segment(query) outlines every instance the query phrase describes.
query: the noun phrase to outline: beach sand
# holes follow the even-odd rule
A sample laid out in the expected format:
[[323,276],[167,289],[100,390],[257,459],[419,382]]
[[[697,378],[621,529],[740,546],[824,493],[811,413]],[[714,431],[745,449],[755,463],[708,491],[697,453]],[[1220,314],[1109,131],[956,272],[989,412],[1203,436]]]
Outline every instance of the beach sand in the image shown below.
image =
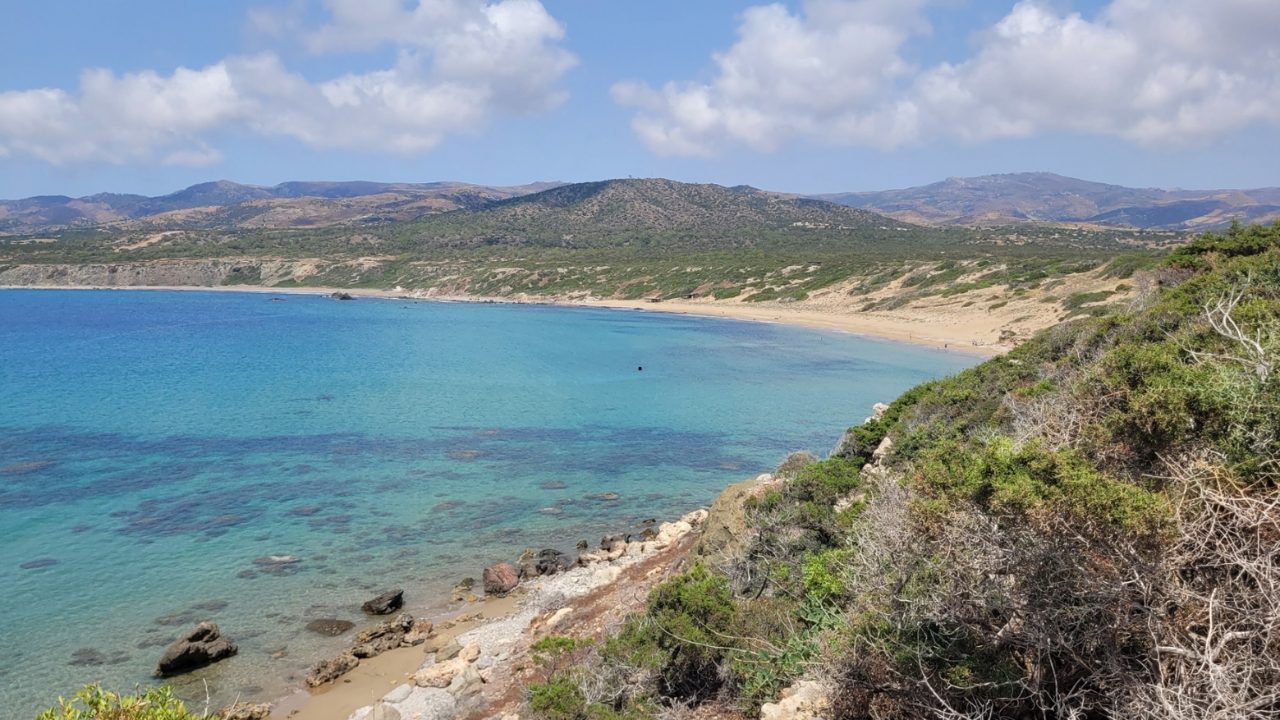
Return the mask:
[[530,296],[496,297],[439,294],[428,291],[360,289],[324,287],[276,287],[237,285],[233,286],[0,286],[7,289],[240,292],[279,295],[330,295],[344,292],[356,298],[404,299],[446,302],[469,302],[507,304],[532,304],[568,307],[584,307],[668,313],[758,322],[772,322],[829,331],[843,332],[987,357],[1006,352],[1012,345],[995,341],[1003,324],[1003,316],[980,312],[862,313],[849,308],[806,303],[745,303],[733,301],[662,301],[601,299],[585,297]]
[[[344,720],[359,708],[373,704],[394,688],[406,682],[422,665],[427,656],[422,645],[395,649],[362,661],[357,667],[335,682],[310,691],[302,689],[273,703],[272,717],[296,720]],[[445,643],[497,619],[509,616],[515,611],[519,595],[502,597],[487,597],[438,618],[438,624],[455,623],[450,627],[437,630],[435,643],[429,647]],[[459,622],[454,618],[476,615],[480,617]]]

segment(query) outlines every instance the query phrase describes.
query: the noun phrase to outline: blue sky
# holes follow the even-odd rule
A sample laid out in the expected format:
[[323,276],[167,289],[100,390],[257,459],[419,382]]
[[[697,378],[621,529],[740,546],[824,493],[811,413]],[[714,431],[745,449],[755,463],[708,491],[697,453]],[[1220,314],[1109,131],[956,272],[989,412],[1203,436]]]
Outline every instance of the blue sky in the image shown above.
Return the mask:
[[490,184],[650,175],[803,192],[879,189],[927,183],[950,176],[1038,170],[1137,186],[1236,187],[1279,185],[1280,129],[1280,4],[1271,0],[1022,0],[817,0],[773,4],[727,0],[616,2],[596,0],[271,0],[211,2],[64,0],[44,3],[7,3],[0,26],[0,197],[109,191],[159,194],[213,178],[265,184],[297,179],[460,180]]

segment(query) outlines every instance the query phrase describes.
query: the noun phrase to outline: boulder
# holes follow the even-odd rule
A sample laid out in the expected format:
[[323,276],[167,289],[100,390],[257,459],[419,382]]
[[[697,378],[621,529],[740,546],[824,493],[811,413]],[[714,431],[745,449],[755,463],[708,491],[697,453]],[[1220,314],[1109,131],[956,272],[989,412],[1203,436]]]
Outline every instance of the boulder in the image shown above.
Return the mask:
[[434,635],[434,624],[430,621],[420,619],[416,619],[405,634],[401,641],[403,646],[414,646],[422,644]]
[[886,436],[872,453],[871,459],[873,464],[882,465],[884,460],[893,451],[893,442],[891,438]]
[[373,706],[368,718],[371,720],[401,720],[401,716],[400,712],[390,705],[380,702]]
[[459,700],[475,695],[481,691],[484,681],[475,667],[468,664],[463,667],[455,674],[447,688],[448,692]]
[[484,570],[482,578],[485,593],[491,595],[504,595],[515,589],[519,582],[518,571],[511,563],[499,563]]
[[760,720],[822,720],[827,716],[828,702],[827,688],[818,682],[810,681],[801,681],[783,690],[778,703],[768,703],[761,706]]
[[237,702],[221,710],[217,716],[221,720],[269,720],[272,707],[268,704],[256,704]]
[[888,410],[890,406],[887,403],[877,403],[873,404],[872,415],[865,420],[864,423],[882,419],[884,415]]
[[747,510],[747,500],[761,496],[778,484],[772,474],[762,474],[751,480],[729,486],[713,501],[702,535],[692,549],[694,555],[719,561],[736,558],[745,553],[756,531],[748,517]]
[[410,614],[402,613],[392,620],[384,621],[373,627],[359,632],[356,637],[351,653],[358,658],[370,658],[402,646],[406,638],[417,622]]
[[383,653],[401,646],[403,635],[390,635],[376,638],[368,642],[354,645],[351,649],[351,653],[358,658],[365,659],[375,657]]
[[362,605],[362,610],[368,614],[379,615],[386,615],[400,609],[403,605],[403,596],[404,592],[401,588],[383,593],[369,600]]
[[455,638],[441,647],[437,650],[435,659],[437,663],[447,661],[457,657],[462,649]]
[[543,615],[536,616],[530,621],[529,629],[536,635],[545,635],[550,633],[563,623],[574,611],[572,607],[565,607]]
[[194,670],[235,655],[238,651],[238,647],[222,636],[217,625],[211,622],[202,622],[193,631],[180,638],[168,647],[159,662],[155,673],[156,677],[164,678]]
[[401,684],[383,696],[383,701],[391,703],[400,703],[407,699],[411,694],[413,690],[413,686],[409,684]]
[[322,618],[310,622],[305,626],[307,630],[322,635],[333,637],[338,636],[352,629],[355,624],[350,621],[340,619],[328,618]]
[[413,677],[415,684],[420,687],[431,688],[448,688],[454,679],[465,667],[469,667],[467,662],[459,658],[441,662],[437,662],[418,671]]
[[335,680],[358,666],[360,660],[350,652],[346,652],[332,659],[319,662],[310,671],[305,682],[308,687],[315,688]]
[[538,569],[538,556],[532,548],[526,548],[517,560],[516,563],[518,575],[521,579],[525,579],[535,577],[539,574]]
[[570,569],[573,565],[568,556],[564,553],[554,549],[545,549],[538,553],[536,563],[536,568],[539,575],[552,575]]
[[413,626],[415,622],[414,618],[405,612],[390,620],[384,621],[373,627],[360,631],[356,636],[355,643],[366,643],[378,638],[389,636],[398,636],[403,637]]

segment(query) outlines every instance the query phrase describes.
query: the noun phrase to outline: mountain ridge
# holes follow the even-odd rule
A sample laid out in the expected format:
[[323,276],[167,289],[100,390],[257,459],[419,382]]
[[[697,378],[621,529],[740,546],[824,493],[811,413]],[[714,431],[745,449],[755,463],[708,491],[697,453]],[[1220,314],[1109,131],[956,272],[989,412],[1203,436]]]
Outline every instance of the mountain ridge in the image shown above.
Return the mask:
[[1194,231],[1223,226],[1235,219],[1245,222],[1260,222],[1280,217],[1280,188],[1187,190],[1181,189],[1136,188],[1079,179],[1046,172],[1026,172],[950,178],[931,184],[891,190],[821,194],[809,196],[876,212],[902,220],[927,224],[977,226],[1029,222],[1081,224],[1168,230]]
[[[477,207],[487,202],[559,186],[559,181],[543,181],[513,186],[491,186],[452,181],[421,183],[391,183],[368,181],[287,181],[269,187],[218,180],[193,185],[167,194],[155,196],[105,192],[79,197],[48,195],[0,201],[0,233],[16,234],[124,223],[192,225],[190,216],[169,214],[204,208],[223,208],[222,212],[202,212],[195,227],[235,227],[259,217],[259,222],[248,222],[247,227],[287,227],[349,223],[412,220],[425,215],[465,207]],[[341,201],[347,201],[344,207],[320,207]]]
[[[336,226],[364,226],[416,221],[457,210],[537,215],[538,209],[520,200],[562,188],[574,188],[541,198],[540,203],[583,203],[598,225],[615,226],[626,218],[635,221],[636,207],[613,216],[588,195],[622,187],[672,190],[677,187],[685,199],[667,197],[659,207],[649,202],[646,213],[660,215],[683,203],[684,210],[702,215],[710,187],[751,205],[788,200],[831,203],[912,224],[975,227],[1034,225],[1117,228],[1191,232],[1229,225],[1231,221],[1262,222],[1280,218],[1280,188],[1198,190],[1141,188],[1077,179],[1045,171],[950,178],[926,185],[891,190],[817,194],[766,191],[747,185],[724,186],[707,183],[686,183],[660,178],[619,178],[578,183],[546,181],[510,186],[491,186],[463,182],[287,181],[269,187],[217,179],[158,196],[105,192],[79,197],[50,194],[0,202],[0,234],[14,235],[95,227],[118,232],[181,229],[279,229]],[[801,204],[795,207],[815,216],[831,216],[831,211]],[[759,207],[746,215],[758,216]]]

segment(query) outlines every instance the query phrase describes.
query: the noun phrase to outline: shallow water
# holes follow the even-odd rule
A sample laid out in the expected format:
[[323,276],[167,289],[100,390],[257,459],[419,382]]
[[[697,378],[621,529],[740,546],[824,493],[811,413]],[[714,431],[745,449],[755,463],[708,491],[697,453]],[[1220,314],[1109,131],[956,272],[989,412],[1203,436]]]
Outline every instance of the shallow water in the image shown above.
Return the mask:
[[[458,579],[530,546],[571,549],[577,540],[634,527],[646,517],[667,518],[709,501],[723,485],[771,468],[795,448],[826,452],[846,426],[912,385],[975,363],[971,357],[852,336],[782,326],[650,313],[529,306],[435,303],[226,293],[0,290],[0,588],[0,707],[5,717],[23,718],[89,680],[125,689],[146,682],[165,644],[198,621],[212,618],[242,647],[238,657],[180,680],[180,691],[203,701],[207,681],[215,704],[239,697],[273,697],[297,685],[305,666],[350,640],[321,637],[301,629],[311,618],[336,617],[363,622],[358,603],[384,588],[406,587],[411,605],[424,607]],[[254,563],[271,555],[299,557],[293,565]],[[614,502],[589,497],[617,492]]]

